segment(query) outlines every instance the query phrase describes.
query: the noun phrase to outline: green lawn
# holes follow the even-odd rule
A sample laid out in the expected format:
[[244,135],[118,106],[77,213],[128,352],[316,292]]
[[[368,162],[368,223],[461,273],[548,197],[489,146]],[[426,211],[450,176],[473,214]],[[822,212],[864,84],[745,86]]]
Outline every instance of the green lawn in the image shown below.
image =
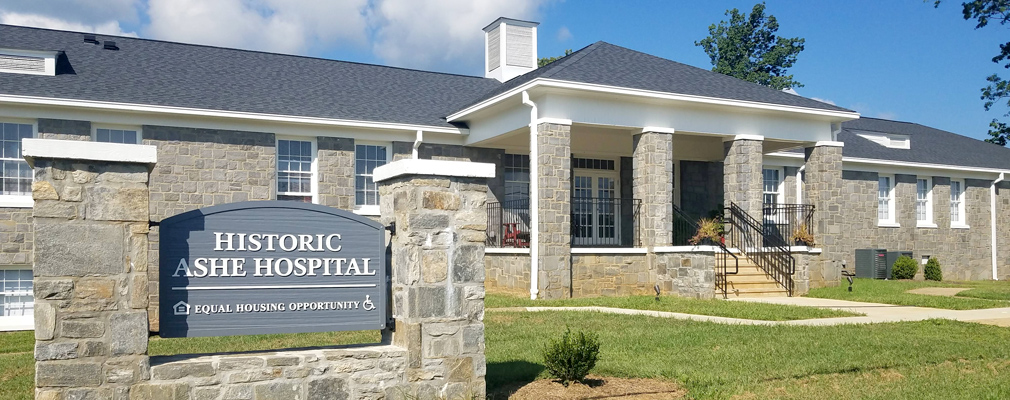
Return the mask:
[[[847,292],[847,282],[835,287],[813,289],[806,295],[809,297],[826,298],[900,305],[927,307],[959,310],[1010,307],[1010,291],[1010,282],[1004,281],[940,282],[922,281],[856,279],[853,286],[853,292]],[[974,288],[962,293],[958,297],[936,296],[906,293],[906,291],[926,287],[939,287]]]
[[709,300],[696,300],[663,295],[658,301],[652,296],[603,297],[556,300],[530,300],[529,298],[503,294],[486,294],[486,308],[525,307],[562,307],[595,306],[660,311],[748,319],[777,321],[854,316],[863,315],[849,312],[796,306],[756,303],[726,301],[717,299]]
[[34,334],[30,332],[8,332],[0,333],[0,399],[23,400],[31,400],[34,395],[34,360],[33,356]]
[[824,327],[726,325],[635,316],[570,312],[500,312],[488,315],[486,335],[489,391],[545,377],[538,352],[548,338],[559,336],[566,327],[598,332],[602,343],[600,359],[594,373],[606,376],[663,378],[677,381],[686,386],[691,396],[701,399],[719,399],[739,395],[745,398],[847,399],[851,398],[922,399],[1010,398],[1010,329],[967,323],[938,320],[915,322]]

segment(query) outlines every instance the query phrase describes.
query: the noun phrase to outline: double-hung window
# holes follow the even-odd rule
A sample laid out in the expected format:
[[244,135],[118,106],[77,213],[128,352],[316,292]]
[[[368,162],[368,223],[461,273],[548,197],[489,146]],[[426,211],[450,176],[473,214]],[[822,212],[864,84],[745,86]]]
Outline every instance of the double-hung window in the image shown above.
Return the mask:
[[505,203],[512,207],[519,207],[517,203],[528,202],[530,198],[530,157],[526,155],[505,154],[503,160],[505,188],[504,199]]
[[137,128],[121,127],[95,127],[93,134],[94,141],[99,142],[130,144],[141,144],[141,130]]
[[763,169],[763,203],[766,204],[775,205],[780,203],[781,187],[781,175],[782,171],[779,169]]
[[369,215],[379,215],[379,195],[378,186],[373,180],[373,169],[388,163],[391,155],[390,146],[385,144],[364,144],[360,143],[355,145],[355,208],[358,213]]
[[920,178],[916,180],[916,219],[918,227],[937,227],[933,222],[932,189],[932,183],[930,178]]
[[29,266],[0,266],[0,304],[0,328],[17,329],[31,329],[33,325],[33,307],[34,303],[33,290],[33,273]]
[[2,163],[2,179],[0,179],[0,206],[28,207],[32,206],[31,189],[34,174],[22,156],[21,151],[21,140],[34,137],[34,125],[30,123],[23,123],[0,121],[0,163]]
[[964,187],[964,182],[960,180],[954,180],[952,179],[950,183],[950,214],[951,226],[957,228],[968,228],[965,208]]
[[277,139],[277,200],[296,201],[310,203],[314,202],[314,196],[316,184],[315,173],[315,145],[313,141],[309,140]]
[[896,226],[895,217],[894,184],[894,180],[893,176],[878,176],[878,225],[883,226]]

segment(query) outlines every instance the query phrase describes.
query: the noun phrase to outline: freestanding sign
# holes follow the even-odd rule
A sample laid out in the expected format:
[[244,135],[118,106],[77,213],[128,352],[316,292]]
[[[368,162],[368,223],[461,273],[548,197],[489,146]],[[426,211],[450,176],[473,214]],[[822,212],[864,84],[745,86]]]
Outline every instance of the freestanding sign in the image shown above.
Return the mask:
[[220,205],[187,212],[163,220],[160,224],[160,333],[162,337],[179,337],[383,329],[387,321],[387,278],[384,228],[378,223],[352,213],[320,205],[278,201],[256,201]]

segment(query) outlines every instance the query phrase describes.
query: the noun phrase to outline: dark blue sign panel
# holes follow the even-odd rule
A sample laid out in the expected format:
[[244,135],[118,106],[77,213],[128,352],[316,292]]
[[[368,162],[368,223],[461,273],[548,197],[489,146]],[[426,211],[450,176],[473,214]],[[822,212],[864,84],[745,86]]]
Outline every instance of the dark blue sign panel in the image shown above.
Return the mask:
[[161,337],[181,337],[383,329],[387,318],[387,296],[384,230],[379,223],[352,213],[320,205],[277,201],[255,201],[208,207],[167,218],[160,223],[160,331]]

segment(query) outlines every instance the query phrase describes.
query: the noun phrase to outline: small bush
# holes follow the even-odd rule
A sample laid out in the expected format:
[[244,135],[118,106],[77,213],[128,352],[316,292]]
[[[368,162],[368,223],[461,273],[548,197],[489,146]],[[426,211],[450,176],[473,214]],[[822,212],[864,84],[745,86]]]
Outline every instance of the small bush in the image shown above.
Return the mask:
[[714,218],[709,219],[701,219],[698,223],[699,227],[695,235],[688,240],[691,245],[697,245],[705,243],[707,241],[718,242],[723,233],[723,224],[718,220]]
[[940,281],[942,280],[942,273],[939,261],[934,257],[930,257],[923,269],[925,280]]
[[907,256],[902,256],[897,259],[892,267],[892,279],[912,279],[918,271],[918,264],[911,258]]
[[573,334],[567,328],[560,340],[551,339],[549,344],[545,346],[542,352],[545,366],[550,375],[560,380],[563,385],[567,387],[570,382],[581,382],[595,366],[598,359],[600,345],[596,334],[580,332]]

